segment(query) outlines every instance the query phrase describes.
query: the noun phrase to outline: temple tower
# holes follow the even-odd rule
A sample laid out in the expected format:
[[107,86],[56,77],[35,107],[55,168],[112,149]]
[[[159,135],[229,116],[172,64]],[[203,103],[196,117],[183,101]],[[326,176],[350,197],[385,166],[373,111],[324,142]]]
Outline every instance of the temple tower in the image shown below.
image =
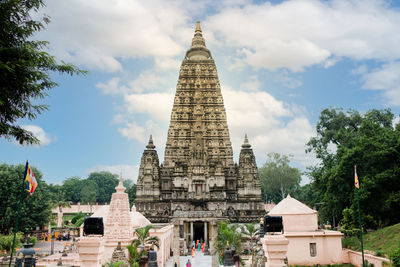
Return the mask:
[[234,222],[243,222],[258,221],[264,213],[259,176],[253,151],[246,135],[240,154],[239,165],[234,163],[232,149],[227,122],[226,113],[215,63],[205,43],[199,21],[197,23],[191,46],[184,57],[179,73],[179,79],[177,84],[167,137],[163,164],[159,165],[157,153],[151,137],[142,157],[137,186],[136,209],[153,222],[180,222],[179,235],[189,241],[200,236],[207,241],[213,231],[212,227],[218,219],[228,219]]

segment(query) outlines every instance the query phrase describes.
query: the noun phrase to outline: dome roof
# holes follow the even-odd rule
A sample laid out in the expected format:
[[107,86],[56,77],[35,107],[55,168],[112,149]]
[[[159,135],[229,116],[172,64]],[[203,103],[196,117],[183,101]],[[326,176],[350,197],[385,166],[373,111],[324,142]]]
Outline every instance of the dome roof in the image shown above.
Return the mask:
[[104,223],[107,217],[108,217],[109,205],[103,205],[103,206],[96,210],[90,217],[103,217],[103,218]]
[[133,211],[130,212],[132,228],[134,229],[144,227],[150,224],[151,224],[151,222],[139,212]]
[[308,207],[308,206],[297,200],[288,195],[288,196],[277,204],[268,214],[269,215],[273,215],[294,214],[314,214],[318,212],[314,210]]
[[[137,212],[135,207],[133,205],[131,213],[130,211],[131,224],[131,228],[133,228],[133,230],[137,228],[145,227],[147,225],[151,224],[151,222],[139,212]],[[91,217],[103,217],[104,224],[106,221],[108,216],[109,210],[110,205],[104,205],[103,207],[99,208],[96,212],[91,215]]]

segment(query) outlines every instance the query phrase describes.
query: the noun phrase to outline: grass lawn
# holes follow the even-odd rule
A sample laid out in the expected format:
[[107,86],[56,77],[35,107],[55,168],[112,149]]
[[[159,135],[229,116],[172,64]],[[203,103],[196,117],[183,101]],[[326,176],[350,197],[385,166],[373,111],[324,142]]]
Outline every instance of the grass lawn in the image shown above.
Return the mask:
[[[384,255],[388,256],[393,250],[399,246],[400,242],[400,223],[394,225],[383,228],[363,235],[364,245],[364,250],[374,251],[377,256],[384,256]],[[358,237],[350,237],[342,239],[342,243],[343,247],[349,248],[354,250],[361,251],[361,246]]]

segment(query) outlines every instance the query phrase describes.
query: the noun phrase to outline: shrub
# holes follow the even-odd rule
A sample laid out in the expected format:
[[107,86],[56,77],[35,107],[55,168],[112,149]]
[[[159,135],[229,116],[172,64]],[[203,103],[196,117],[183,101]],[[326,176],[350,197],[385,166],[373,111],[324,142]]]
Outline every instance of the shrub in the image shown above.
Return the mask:
[[341,229],[341,231],[344,235],[346,237],[358,237],[359,235],[359,229],[355,228],[353,229]]
[[385,255],[383,251],[379,250],[375,252],[376,256],[380,257],[384,257]]
[[83,217],[81,218],[80,218],[76,221],[75,225],[76,227],[80,227],[84,221],[85,218]]
[[390,260],[391,260],[394,267],[400,267],[400,242],[399,245],[396,249],[394,249],[390,255]]
[[348,230],[352,229],[352,228],[356,227],[355,220],[354,221],[355,216],[354,211],[351,209],[347,208],[342,211],[343,218],[342,221],[342,225],[343,229]]
[[77,213],[71,220],[71,223],[74,224],[81,218],[83,218],[86,216],[81,212]]
[[37,242],[37,238],[33,236],[30,236],[30,243],[34,245],[32,246],[35,246]]
[[[12,247],[13,237],[14,239],[14,235],[15,234],[11,233],[8,235],[0,235],[0,250],[3,250],[10,251]],[[21,233],[17,233],[16,236],[15,244],[15,248],[21,247],[22,245],[21,241],[22,235]]]
[[344,238],[342,240],[342,247],[345,248],[353,249],[358,250],[360,247],[360,243],[357,237],[353,236],[354,237],[350,237]]

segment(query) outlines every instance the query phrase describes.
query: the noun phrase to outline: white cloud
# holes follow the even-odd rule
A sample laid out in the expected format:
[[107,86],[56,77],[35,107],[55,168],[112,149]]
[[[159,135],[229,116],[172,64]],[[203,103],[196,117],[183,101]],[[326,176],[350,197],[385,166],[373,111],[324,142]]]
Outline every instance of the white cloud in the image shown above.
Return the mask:
[[157,121],[151,120],[147,120],[144,124],[140,124],[136,121],[127,122],[122,125],[118,130],[125,138],[138,141],[143,144],[147,144],[150,136],[151,134],[153,139],[154,144],[157,148],[158,154],[161,160],[163,153],[167,137],[167,126],[164,124]]
[[98,82],[96,85],[96,87],[101,89],[104,94],[116,94],[120,93],[119,82],[120,82],[120,78],[119,77],[115,77],[113,78],[112,78],[108,81],[106,83]]
[[302,85],[302,81],[300,79],[296,78],[292,75],[290,75],[289,71],[285,70],[283,70],[278,74],[277,79],[277,80],[282,86],[293,89],[301,86]]
[[315,162],[313,155],[305,153],[305,145],[313,135],[314,131],[308,119],[301,113],[301,109],[294,105],[290,106],[276,99],[266,92],[249,92],[237,91],[227,86],[223,86],[223,94],[225,105],[227,111],[228,125],[235,155],[239,154],[241,145],[243,142],[244,134],[247,133],[256,155],[257,160],[260,165],[265,162],[267,153],[271,152],[275,152],[294,155],[294,160],[305,167],[310,165]]
[[[234,55],[230,60],[240,67],[244,62],[256,68],[265,68],[271,70],[287,68],[293,71],[301,71],[312,64],[321,64],[328,68],[345,56],[356,60],[373,59],[384,61],[400,59],[400,35],[396,34],[400,26],[400,10],[392,9],[384,0],[354,1],[333,0],[329,1],[303,0],[290,0],[277,4],[268,2],[257,4],[246,1],[225,1],[218,3],[211,1],[171,1],[153,0],[149,1],[99,0],[71,1],[46,1],[47,6],[42,12],[52,16],[52,22],[47,26],[47,30],[40,33],[39,38],[49,40],[56,56],[93,69],[112,72],[122,70],[121,61],[132,58],[153,58],[157,69],[176,69],[193,33],[192,17],[204,18],[202,24],[206,39],[211,45],[223,47],[227,54]],[[207,16],[206,12],[212,8],[215,12]]]
[[155,72],[152,70],[147,70],[141,73],[140,73],[138,77],[134,80],[130,82],[129,83],[131,89],[132,87],[133,92],[140,92],[152,90],[159,89],[160,85],[164,83],[166,80],[160,74]]
[[250,81],[249,81],[245,83],[241,84],[242,88],[244,88],[250,91],[258,91],[261,85],[261,82],[259,80],[257,75],[254,75],[250,77]]
[[174,96],[172,93],[145,93],[141,94],[128,94],[124,96],[125,106],[128,113],[133,114],[140,113],[144,114],[148,114],[152,117],[156,119],[164,122],[168,122],[170,117]]
[[400,106],[400,61],[384,64],[379,68],[368,72],[364,69],[363,79],[364,83],[363,88],[374,90],[378,90],[383,91],[383,95],[389,104],[395,106]]
[[139,170],[139,166],[137,165],[114,165],[110,166],[104,165],[98,165],[100,166],[95,166],[85,171],[88,174],[92,172],[97,172],[106,171],[115,174],[119,175],[118,176],[122,173],[122,178],[125,179],[129,179],[136,183],[138,176]]
[[36,125],[21,125],[22,128],[33,133],[34,136],[39,139],[40,143],[39,147],[40,146],[44,146],[56,141],[57,139],[58,138],[54,137],[51,136],[47,133],[40,127]]
[[233,48],[227,52],[240,51],[242,53],[236,53],[236,57],[256,68],[265,68],[271,70],[275,70],[279,68],[287,68],[293,71],[302,71],[306,67],[315,64],[322,64],[326,67],[332,66],[338,60],[343,57],[348,57],[356,60],[375,59],[385,61],[400,58],[400,35],[396,34],[400,26],[400,11],[389,7],[386,1],[373,0],[367,1],[344,1],[340,0],[326,1],[304,0],[292,0],[277,4],[266,3],[254,4],[224,9],[206,19],[205,26],[214,35],[210,40],[215,45]]
[[113,72],[123,69],[119,59],[151,57],[161,57],[166,59],[159,64],[161,68],[171,67],[171,57],[182,54],[184,50],[182,43],[183,38],[187,43],[189,30],[186,24],[189,17],[185,14],[188,12],[184,5],[178,1],[164,1],[154,0],[150,1],[100,0],[89,0],[85,1],[71,0],[69,1],[46,1],[47,6],[42,12],[51,15],[52,22],[47,26],[47,30],[40,33],[39,38],[50,40],[51,46],[55,48],[53,52],[59,57],[77,64],[81,64],[91,69]]

